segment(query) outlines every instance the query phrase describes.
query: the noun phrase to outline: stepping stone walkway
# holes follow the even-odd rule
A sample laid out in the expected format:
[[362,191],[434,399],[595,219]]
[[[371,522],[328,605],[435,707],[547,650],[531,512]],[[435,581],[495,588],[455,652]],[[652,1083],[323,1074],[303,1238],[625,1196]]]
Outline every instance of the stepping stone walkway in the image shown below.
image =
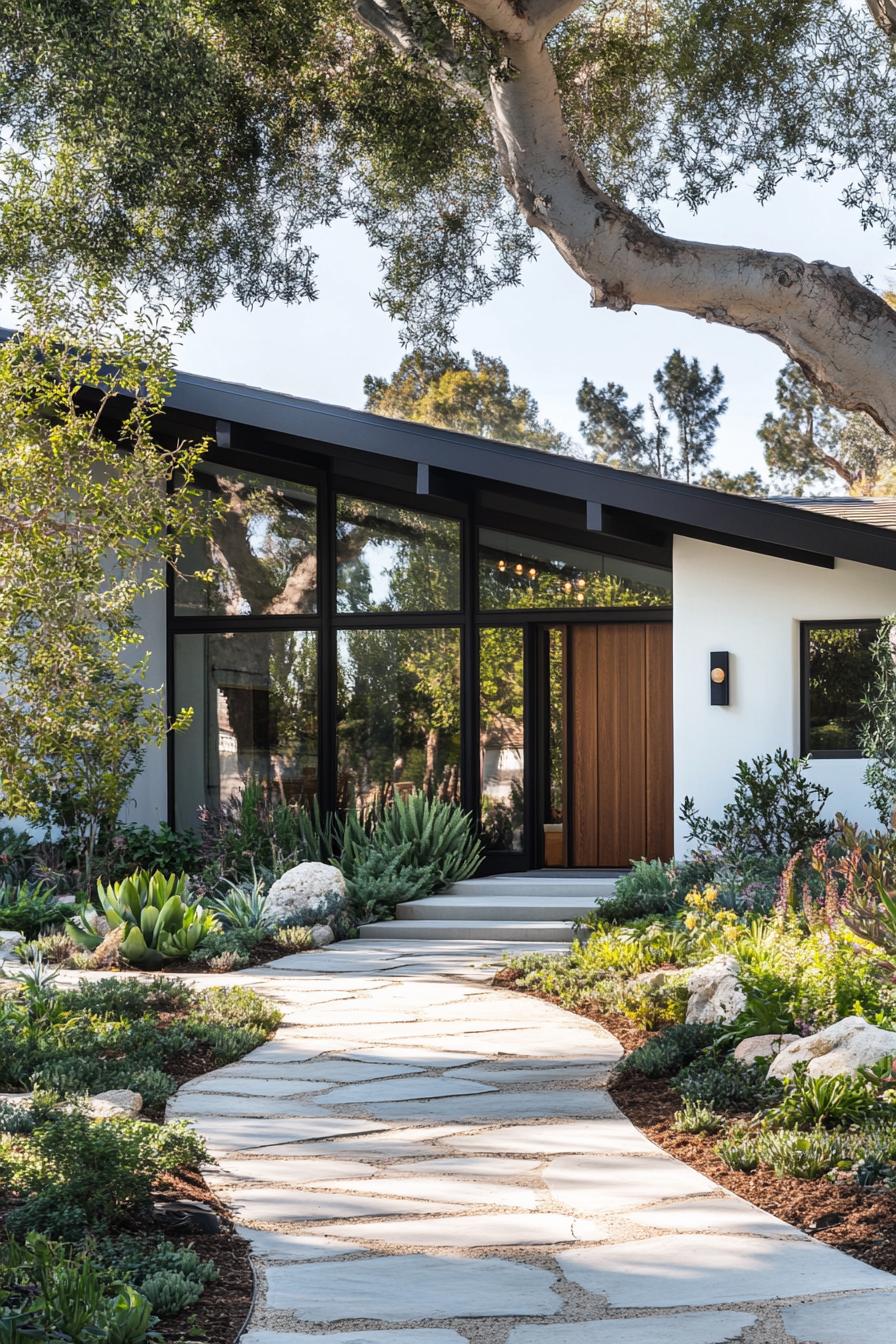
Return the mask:
[[169,1105],[169,1115],[189,1119],[206,1139],[214,1161],[206,1177],[233,1210],[252,1249],[259,1291],[243,1344],[563,1344],[877,1344],[896,1335],[896,1278],[827,1247],[721,1188],[657,1148],[618,1111],[605,1089],[608,1072],[623,1052],[614,1038],[597,1025],[533,998],[490,987],[498,959],[493,945],[402,941],[342,943],[227,977],[267,995],[284,1010],[284,1024],[274,1039],[237,1063],[184,1086]]

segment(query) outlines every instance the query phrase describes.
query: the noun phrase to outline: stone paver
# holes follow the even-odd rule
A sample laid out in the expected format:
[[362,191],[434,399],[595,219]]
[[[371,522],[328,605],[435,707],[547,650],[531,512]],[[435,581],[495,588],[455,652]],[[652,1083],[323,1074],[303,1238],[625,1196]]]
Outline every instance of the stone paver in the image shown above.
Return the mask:
[[559,1311],[563,1301],[554,1289],[555,1275],[547,1270],[503,1259],[474,1259],[452,1256],[434,1257],[414,1253],[396,1259],[389,1257],[293,1266],[273,1266],[267,1271],[269,1310],[290,1312],[299,1320],[311,1322],[335,1322],[356,1319],[374,1319],[389,1322],[493,1316],[550,1316]]
[[279,1003],[286,1021],[276,1037],[241,1061],[182,1088],[168,1113],[189,1118],[220,1162],[208,1178],[231,1206],[258,1266],[259,1294],[245,1344],[431,1344],[838,1344],[880,1344],[896,1332],[896,1279],[806,1237],[664,1154],[617,1111],[605,1087],[609,1071],[623,1051],[599,1026],[537,1000],[490,987],[501,949],[493,945],[401,943],[349,942],[220,979],[253,986]]

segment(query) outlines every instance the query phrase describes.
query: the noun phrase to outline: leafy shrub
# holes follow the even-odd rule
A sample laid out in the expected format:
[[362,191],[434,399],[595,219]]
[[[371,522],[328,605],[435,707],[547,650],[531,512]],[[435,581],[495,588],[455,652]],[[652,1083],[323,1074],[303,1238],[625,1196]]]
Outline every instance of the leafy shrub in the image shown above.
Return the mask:
[[[213,913],[190,901],[185,874],[166,876],[158,870],[151,874],[140,869],[123,881],[105,886],[98,880],[97,889],[102,910],[111,930],[124,929],[124,936],[118,947],[118,954],[128,963],[151,970],[159,969],[166,961],[186,959],[210,933],[221,928]],[[104,937],[93,928],[88,913],[82,909],[77,920],[66,923],[66,931],[72,939],[92,952],[100,947]]]
[[880,1110],[881,1105],[875,1088],[866,1078],[844,1075],[809,1077],[806,1063],[796,1063],[792,1077],[783,1080],[783,1094],[778,1104],[766,1112],[762,1122],[768,1127],[787,1129],[812,1129],[822,1126],[838,1128],[861,1123]]
[[58,1341],[67,1344],[139,1344],[146,1339],[154,1320],[150,1301],[113,1271],[96,1266],[89,1250],[74,1250],[31,1233],[23,1244],[10,1241],[0,1250],[0,1338],[7,1344],[24,1344],[29,1340]]
[[773,1080],[766,1080],[766,1067],[761,1064],[744,1066],[734,1060],[732,1056],[718,1056],[714,1054],[702,1054],[684,1066],[671,1081],[686,1101],[701,1102],[723,1112],[757,1110],[780,1095],[780,1085]]
[[5,1185],[23,1197],[23,1202],[7,1216],[7,1227],[15,1236],[31,1230],[71,1238],[74,1210],[81,1219],[81,1233],[103,1228],[136,1211],[147,1202],[152,1186],[162,1175],[186,1167],[196,1167],[205,1157],[204,1143],[188,1126],[181,1124],[156,1125],[146,1121],[124,1117],[95,1120],[70,1104],[66,1109],[53,1112],[24,1139],[0,1139],[0,1167]]
[[667,913],[674,909],[680,902],[675,879],[675,867],[660,860],[648,860],[642,859],[635,862],[629,872],[617,879],[613,897],[598,900],[595,918],[605,924],[618,924],[647,915]]
[[164,822],[157,827],[138,825],[119,825],[97,863],[101,875],[107,881],[115,882],[138,870],[191,873],[196,870],[199,862],[200,846],[199,836],[194,830],[176,831]]
[[371,844],[363,850],[355,865],[348,884],[355,912],[361,920],[391,917],[397,904],[429,895],[435,890],[440,880],[438,867],[434,862],[421,867],[416,866],[412,845],[407,843],[394,851],[384,850]]
[[748,762],[741,759],[736,768],[734,798],[724,806],[721,819],[716,820],[698,813],[693,797],[685,797],[680,816],[689,828],[688,838],[703,848],[717,851],[722,856],[737,859],[744,855],[774,856],[808,848],[814,841],[830,832],[832,826],[822,820],[821,813],[832,792],[807,776],[809,758],[792,757],[780,747],[772,754],[761,755]]
[[[433,869],[433,892],[473,875],[482,863],[483,848],[472,824],[471,816],[455,804],[415,792],[407,796],[399,795],[376,811],[368,820],[367,843],[387,856],[402,853],[405,867],[418,870]],[[338,861],[349,887],[353,886],[359,866],[364,860],[366,847],[351,819],[357,815],[350,811],[342,839],[341,855]]]
[[223,878],[238,880],[249,877],[253,868],[276,877],[300,862],[312,861],[328,863],[333,860],[340,846],[341,826],[335,814],[321,812],[316,796],[308,805],[287,805],[269,796],[258,780],[249,779],[240,795],[235,795],[217,809],[201,808],[199,813],[200,829],[200,858],[206,883],[214,887]]
[[0,881],[21,881],[27,876],[31,867],[34,851],[30,835],[25,831],[20,831],[9,825],[0,825]]
[[214,960],[229,957],[235,958],[239,964],[244,966],[248,964],[255,949],[268,935],[258,929],[229,928],[219,931],[213,931],[205,937],[199,947],[189,957],[190,962],[211,965]]
[[723,1116],[704,1103],[691,1100],[686,1100],[683,1107],[675,1112],[673,1120],[673,1128],[676,1132],[689,1134],[710,1133],[716,1133],[724,1126],[725,1120]]
[[629,982],[620,991],[614,1006],[635,1024],[648,1031],[673,1023],[683,1023],[688,999],[687,987],[684,979],[666,980],[662,983]]
[[720,1034],[718,1028],[709,1024],[677,1024],[648,1041],[626,1056],[617,1067],[617,1071],[627,1072],[632,1071],[649,1078],[669,1077],[679,1072],[713,1045]]
[[34,1129],[36,1121],[30,1105],[13,1102],[0,1102],[0,1134],[28,1134]]
[[66,907],[62,905],[50,887],[42,882],[20,881],[16,883],[5,881],[0,884],[0,927],[18,931],[27,939],[36,938],[45,930],[62,923]]
[[121,1235],[102,1239],[93,1245],[93,1254],[96,1261],[132,1284],[149,1299],[154,1310],[162,1317],[174,1314],[197,1301],[206,1287],[218,1279],[218,1270],[212,1261],[202,1259],[192,1246],[179,1246],[163,1238]]
[[78,950],[77,946],[69,936],[63,932],[51,932],[42,934],[21,945],[16,951],[22,960],[32,960],[37,952],[46,960],[52,963],[67,963],[72,956],[76,954]]

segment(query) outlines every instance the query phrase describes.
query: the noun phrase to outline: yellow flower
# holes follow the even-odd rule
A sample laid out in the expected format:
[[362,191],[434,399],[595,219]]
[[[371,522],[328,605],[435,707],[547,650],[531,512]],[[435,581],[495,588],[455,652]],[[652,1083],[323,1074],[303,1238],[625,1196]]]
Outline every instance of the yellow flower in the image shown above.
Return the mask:
[[712,885],[708,885],[704,888],[703,895],[704,900],[709,904],[713,904],[717,901],[719,893],[717,888]]
[[685,926],[688,930],[692,930],[697,927],[698,921],[699,923],[696,913],[690,912],[685,915],[684,922]]

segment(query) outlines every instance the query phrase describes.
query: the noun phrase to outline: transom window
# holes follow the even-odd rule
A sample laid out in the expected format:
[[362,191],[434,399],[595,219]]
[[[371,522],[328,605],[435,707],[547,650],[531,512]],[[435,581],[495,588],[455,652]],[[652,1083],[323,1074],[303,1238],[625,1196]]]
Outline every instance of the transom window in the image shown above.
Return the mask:
[[454,519],[429,515],[413,510],[341,495],[336,502],[337,589],[337,613],[456,611],[460,609],[460,523]]
[[585,609],[627,607],[666,607],[672,604],[672,576],[670,570],[641,562],[488,529],[481,529],[479,536],[479,583],[480,605],[483,610],[516,609]]
[[870,690],[873,672],[872,645],[879,629],[878,620],[855,621],[807,622],[803,624],[802,677],[802,751],[820,757],[861,757],[860,732],[866,713],[863,702]]

